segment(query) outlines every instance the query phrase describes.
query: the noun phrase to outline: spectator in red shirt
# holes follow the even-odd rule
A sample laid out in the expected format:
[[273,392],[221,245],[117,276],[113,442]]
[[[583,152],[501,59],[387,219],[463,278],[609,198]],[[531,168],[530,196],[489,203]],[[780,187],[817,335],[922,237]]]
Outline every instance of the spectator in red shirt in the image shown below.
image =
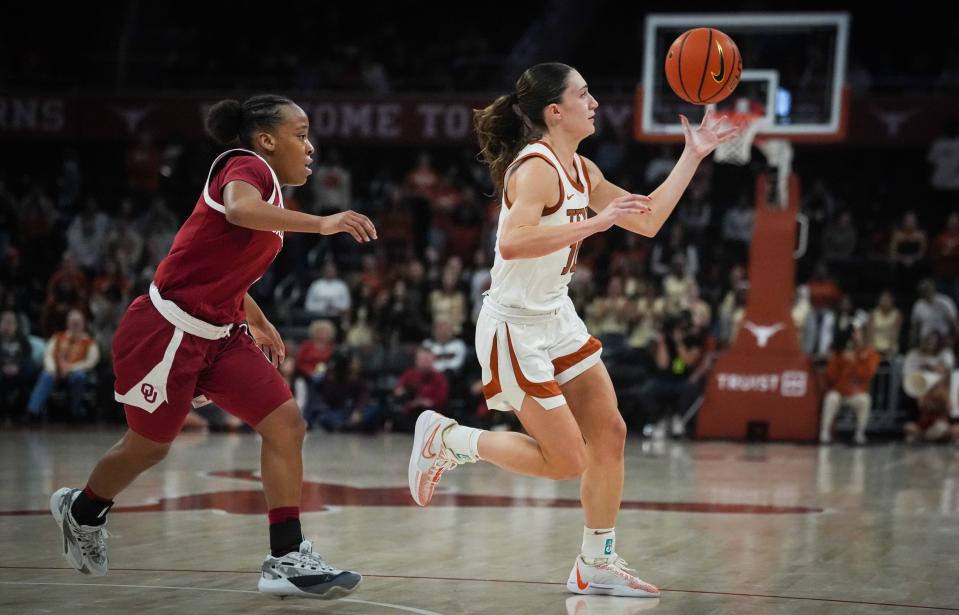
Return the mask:
[[302,377],[311,378],[318,373],[322,374],[326,364],[333,355],[336,349],[336,328],[330,320],[313,320],[309,327],[309,338],[300,345],[296,357],[296,372]]
[[336,348],[336,328],[330,320],[313,320],[309,327],[309,338],[302,343],[297,350],[294,369],[293,384],[294,395],[298,399],[304,414],[315,400],[318,386],[324,377],[328,363],[334,355]]
[[412,432],[416,419],[423,410],[430,409],[442,410],[447,400],[448,392],[448,383],[445,375],[434,368],[435,357],[429,349],[421,347],[416,350],[415,366],[406,370],[401,376],[393,392],[387,421],[391,422],[393,430]]
[[865,344],[862,328],[855,326],[841,331],[837,334],[833,352],[829,358],[825,374],[827,389],[823,402],[823,411],[820,434],[820,443],[827,444],[832,441],[831,434],[832,427],[837,414],[843,404],[850,406],[856,412],[856,429],[853,441],[858,445],[866,444],[865,429],[868,423],[871,405],[870,383],[877,370],[880,360],[880,355],[875,349]]

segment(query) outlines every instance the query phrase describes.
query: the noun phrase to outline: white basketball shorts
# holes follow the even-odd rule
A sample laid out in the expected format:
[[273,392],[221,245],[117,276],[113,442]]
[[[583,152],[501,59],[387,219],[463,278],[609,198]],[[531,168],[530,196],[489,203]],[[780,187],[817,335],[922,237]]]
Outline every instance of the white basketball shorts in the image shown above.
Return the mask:
[[544,313],[500,306],[487,297],[477,322],[475,347],[482,370],[483,391],[489,408],[504,411],[519,410],[526,395],[532,396],[547,411],[567,403],[559,386],[565,384],[600,361],[602,348],[600,341],[590,335],[569,298],[560,309]]

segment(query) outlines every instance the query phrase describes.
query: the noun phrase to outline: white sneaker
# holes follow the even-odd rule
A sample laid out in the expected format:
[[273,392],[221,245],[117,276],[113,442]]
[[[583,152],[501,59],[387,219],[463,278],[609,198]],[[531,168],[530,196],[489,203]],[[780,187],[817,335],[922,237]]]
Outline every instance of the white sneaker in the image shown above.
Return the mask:
[[854,444],[857,445],[862,446],[866,444],[867,444],[867,439],[864,434],[856,434],[854,437]]
[[267,556],[262,565],[258,588],[260,592],[278,596],[298,596],[325,599],[336,599],[352,593],[362,581],[362,576],[355,572],[339,570],[328,563],[318,554],[312,552],[312,542],[305,540],[300,543],[299,551],[289,553],[281,557]]
[[819,444],[831,444],[832,440],[831,435],[827,432],[822,432],[819,437]]
[[432,410],[425,410],[418,416],[415,426],[414,437],[408,470],[408,478],[409,488],[414,501],[421,506],[427,506],[444,471],[453,469],[460,463],[443,442],[442,433],[448,427],[457,424],[455,420],[446,417]]
[[581,556],[577,557],[567,582],[567,589],[574,594],[592,595],[596,594],[629,597],[658,598],[661,591],[656,587],[638,578],[636,571],[629,568],[627,563],[615,553],[610,557],[590,564]]
[[86,526],[78,524],[74,519],[70,511],[71,506],[76,497],[81,493],[81,489],[61,488],[52,495],[50,501],[50,510],[61,531],[64,557],[71,566],[82,573],[93,576],[102,576],[107,573],[109,566],[105,540],[109,535],[105,528],[106,522],[98,526]]

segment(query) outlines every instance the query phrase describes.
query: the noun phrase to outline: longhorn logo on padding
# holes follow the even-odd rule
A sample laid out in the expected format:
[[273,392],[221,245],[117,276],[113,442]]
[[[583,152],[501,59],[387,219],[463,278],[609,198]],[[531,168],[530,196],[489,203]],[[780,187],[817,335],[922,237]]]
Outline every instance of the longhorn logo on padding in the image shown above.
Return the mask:
[[742,325],[756,337],[757,344],[760,348],[764,348],[767,345],[770,338],[786,326],[782,323],[777,323],[771,326],[764,326],[758,325],[750,321],[745,321]]

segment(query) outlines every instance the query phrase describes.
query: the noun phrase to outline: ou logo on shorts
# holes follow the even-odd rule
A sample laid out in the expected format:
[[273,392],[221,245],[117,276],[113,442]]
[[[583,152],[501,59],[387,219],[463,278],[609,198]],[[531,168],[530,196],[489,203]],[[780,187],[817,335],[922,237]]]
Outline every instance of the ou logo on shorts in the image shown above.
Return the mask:
[[148,383],[144,383],[141,387],[141,393],[144,399],[149,403],[154,403],[157,397],[157,392],[153,386]]

